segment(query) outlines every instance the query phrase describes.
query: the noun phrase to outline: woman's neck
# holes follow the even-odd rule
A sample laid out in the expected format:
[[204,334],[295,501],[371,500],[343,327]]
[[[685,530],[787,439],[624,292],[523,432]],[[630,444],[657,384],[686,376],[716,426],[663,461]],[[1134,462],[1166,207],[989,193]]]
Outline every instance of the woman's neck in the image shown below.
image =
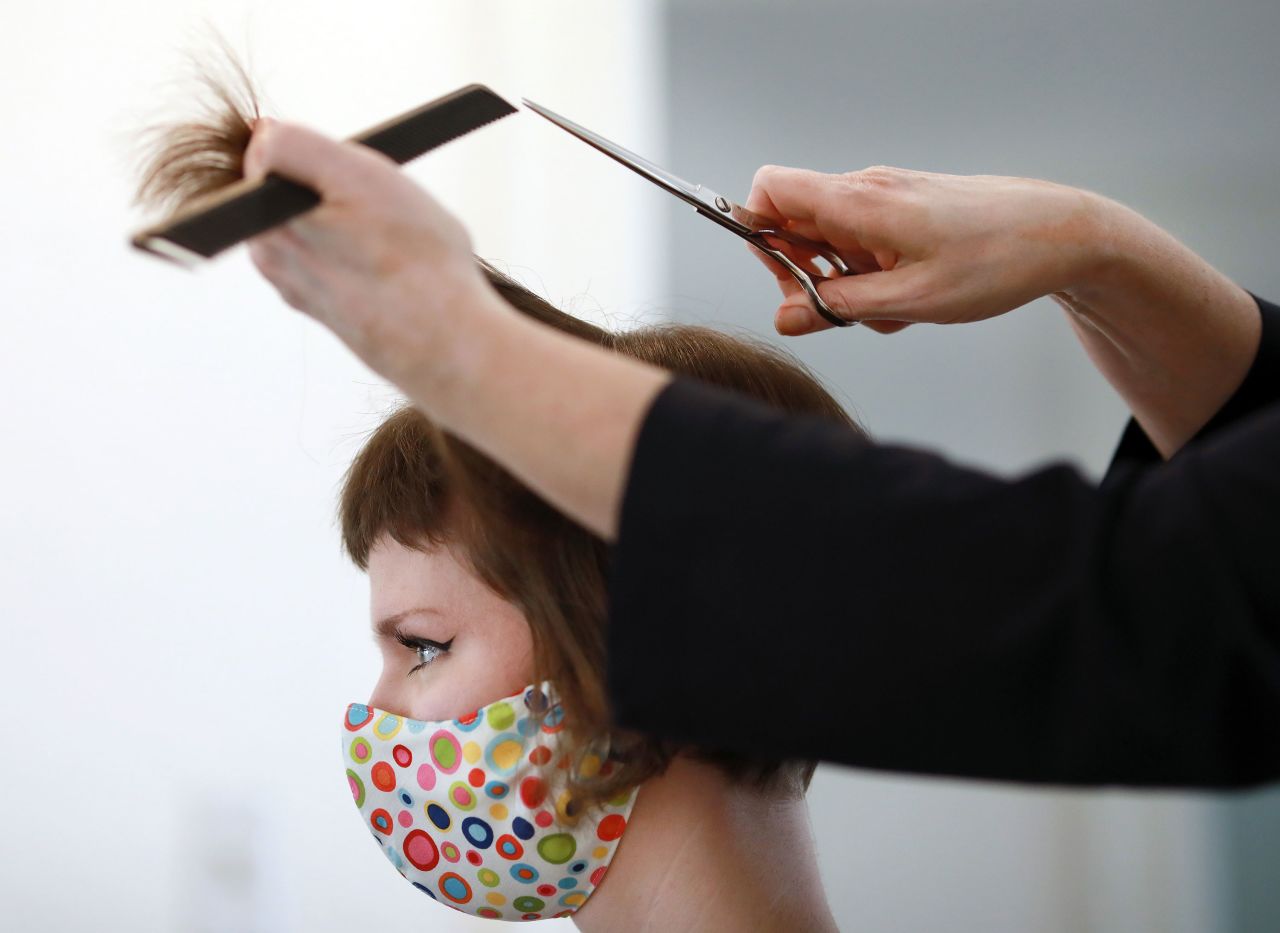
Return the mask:
[[620,930],[677,933],[684,931],[837,931],[822,889],[804,799],[781,799],[734,785],[715,765],[678,757],[663,775],[647,781],[640,790],[626,832],[603,882],[573,919],[583,933]]

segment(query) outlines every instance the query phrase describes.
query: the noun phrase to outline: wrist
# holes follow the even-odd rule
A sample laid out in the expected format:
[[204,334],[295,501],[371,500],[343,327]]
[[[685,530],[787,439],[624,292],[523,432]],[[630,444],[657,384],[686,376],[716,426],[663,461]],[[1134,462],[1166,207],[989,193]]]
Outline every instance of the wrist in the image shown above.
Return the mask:
[[425,414],[447,427],[451,411],[473,393],[487,372],[492,372],[492,361],[502,355],[497,346],[520,318],[477,272],[449,285],[436,280],[424,287],[431,290],[434,305],[451,309],[448,316],[425,334],[422,342],[403,347],[390,378]]
[[1094,206],[1094,244],[1072,287],[1052,294],[1068,313],[1068,318],[1093,362],[1119,392],[1160,452],[1168,457],[1200,429],[1242,382],[1255,356],[1262,326],[1257,306],[1250,295],[1166,231],[1129,208],[1099,197]]
[[1135,256],[1141,249],[1141,225],[1148,223],[1139,215],[1123,205],[1096,193],[1072,188],[1075,198],[1074,255],[1065,286],[1055,293],[1075,305],[1091,306],[1108,293],[1125,287],[1125,280],[1133,275]]

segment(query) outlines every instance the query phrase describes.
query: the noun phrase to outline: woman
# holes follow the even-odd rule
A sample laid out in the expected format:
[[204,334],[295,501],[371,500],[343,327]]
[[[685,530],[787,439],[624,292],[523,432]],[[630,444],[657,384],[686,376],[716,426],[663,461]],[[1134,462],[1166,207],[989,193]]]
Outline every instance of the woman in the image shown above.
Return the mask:
[[[371,832],[397,869],[428,895],[445,904],[484,917],[531,920],[572,914],[581,929],[835,930],[820,883],[803,798],[813,765],[775,760],[768,735],[748,754],[725,754],[616,731],[611,726],[604,691],[608,550],[601,539],[559,513],[482,454],[437,429],[416,409],[406,404],[374,431],[348,472],[340,501],[344,548],[369,575],[374,635],[383,656],[383,671],[368,705],[352,705],[343,726],[343,746],[353,795]],[[766,346],[696,327],[668,325],[612,334],[566,316],[486,265],[487,278],[512,306],[539,321],[606,348],[754,397],[780,410],[820,417],[862,436],[846,413],[797,362]],[[748,724],[756,713],[756,684],[743,683],[739,692],[739,717]]]
[[[365,825],[397,871],[439,903],[486,919],[531,920],[572,915],[581,929],[836,930],[819,878],[804,798],[815,764],[777,755],[767,734],[747,752],[728,752],[675,739],[662,740],[613,728],[604,685],[609,547],[600,537],[564,516],[485,454],[452,436],[407,403],[375,429],[346,474],[340,506],[344,549],[370,577],[373,632],[384,668],[368,704],[351,704],[341,727],[348,784]],[[799,362],[766,345],[695,327],[667,325],[614,334],[564,314],[483,262],[477,268],[512,312],[618,355],[661,366],[757,399],[775,409],[819,418],[861,438],[863,432]],[[178,208],[235,180],[257,106],[252,86],[240,71],[238,88],[210,80],[219,104],[204,120],[163,128],[139,192],[142,201]],[[740,684],[738,716],[747,723],[759,712],[753,683]],[[661,664],[650,675],[661,683]]]

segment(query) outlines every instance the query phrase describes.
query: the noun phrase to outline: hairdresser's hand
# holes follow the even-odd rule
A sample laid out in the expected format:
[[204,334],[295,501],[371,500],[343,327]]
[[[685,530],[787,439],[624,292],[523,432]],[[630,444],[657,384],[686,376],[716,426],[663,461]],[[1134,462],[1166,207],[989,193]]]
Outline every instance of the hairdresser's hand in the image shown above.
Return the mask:
[[[1253,297],[1165,231],[1128,208],[1095,194],[1047,182],[994,176],[951,176],[880,167],[839,175],[767,166],[757,172],[746,206],[811,239],[831,243],[857,274],[820,283],[819,292],[836,313],[886,333],[917,322],[958,323],[993,317],[1049,294],[1060,304],[1092,361],[1123,397],[1156,447],[1167,457],[1182,446],[1217,411],[1242,382],[1256,354],[1261,331],[1260,313]],[[755,250],[777,275],[784,297],[774,324],[782,334],[804,334],[832,327],[813,311],[799,287],[777,263]],[[813,256],[775,240],[796,261]]]
[[[1083,191],[1042,181],[994,176],[950,176],[878,166],[840,175],[766,165],[757,172],[745,207],[774,219],[803,236],[832,245],[858,274],[820,284],[819,293],[838,315],[888,333],[914,322],[959,323],[994,317],[1050,293],[1066,290],[1087,277],[1101,258],[1099,231],[1113,202]],[[775,314],[775,327],[781,334],[800,335],[833,327],[815,313],[793,278],[777,262],[751,248],[777,276],[785,298]],[[774,239],[795,261],[811,259],[813,254]]]
[[289,304],[325,324],[375,371],[402,386],[410,374],[444,364],[451,336],[461,330],[459,318],[487,304],[480,299],[491,291],[475,264],[470,238],[463,225],[389,159],[366,146],[333,140],[300,126],[265,119],[258,122],[245,156],[245,176],[259,178],[270,171],[307,185],[321,193],[323,203],[303,216],[249,241],[251,260]]
[[671,374],[550,328],[514,311],[484,278],[462,225],[388,159],[358,144],[340,143],[295,125],[259,121],[246,154],[246,174],[257,178],[270,170],[316,189],[324,201],[314,210],[249,242],[253,262],[290,304],[327,325],[376,371],[391,381],[434,423],[486,453],[567,514],[608,539],[616,535],[624,487],[640,422]]

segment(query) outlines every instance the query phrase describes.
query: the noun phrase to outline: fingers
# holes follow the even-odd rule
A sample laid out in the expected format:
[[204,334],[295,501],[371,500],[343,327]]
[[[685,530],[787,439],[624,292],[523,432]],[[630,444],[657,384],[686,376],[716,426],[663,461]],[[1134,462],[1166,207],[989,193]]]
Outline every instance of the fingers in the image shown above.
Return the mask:
[[925,281],[929,271],[925,263],[917,263],[898,268],[836,278],[819,283],[817,289],[820,296],[837,315],[848,320],[888,319],[904,321],[917,321],[927,319]]
[[[813,250],[770,236],[766,238],[770,247],[777,250],[802,269],[816,275],[826,275],[834,272],[834,267],[825,270],[819,267],[817,263],[819,254]],[[794,282],[794,278],[784,264],[776,258],[749,241],[748,246],[752,251],[774,275],[781,285],[789,281]]]
[[[906,321],[888,319],[891,312],[895,315],[902,314],[904,307],[916,301],[922,276],[920,266],[908,266],[896,271],[881,270],[872,264],[868,272],[846,276],[834,276],[818,284],[818,293],[837,315],[848,320],[874,323],[871,328],[881,333],[893,333],[908,325]],[[835,326],[815,311],[808,295],[789,270],[777,260],[752,244],[748,244],[751,251],[773,274],[785,298],[775,314],[775,328],[780,334],[794,336],[827,330]],[[782,241],[774,243],[771,238],[772,245],[803,269],[818,275],[825,274],[816,267],[813,252]]]
[[247,244],[252,263],[291,307],[311,314],[318,288],[314,257],[307,245],[291,227],[281,227],[250,239]]
[[366,147],[332,139],[306,127],[261,117],[254,125],[254,131],[244,157],[244,173],[247,178],[260,178],[271,172],[312,188],[324,198],[331,199],[368,179],[372,165],[385,160]]
[[796,335],[833,326],[812,311],[807,295],[791,273],[782,264],[752,244],[748,244],[749,248],[773,274],[784,296],[784,301],[775,314],[775,328],[781,335]]
[[784,280],[789,279],[793,281],[792,277],[782,264],[753,244],[748,242],[748,248],[753,255],[777,278],[780,284],[784,283]]
[[775,314],[774,326],[776,331],[783,336],[799,336],[834,328],[836,326],[818,315],[805,295],[801,293],[799,300],[786,300],[779,308]]
[[[813,311],[806,294],[794,277],[781,263],[749,242],[747,247],[774,275],[784,296],[784,301],[775,314],[775,329],[782,335],[797,335],[827,328],[834,326]],[[795,256],[792,261],[798,261]]]
[[885,335],[894,334],[911,326],[911,322],[887,320],[868,320],[860,323],[864,326],[880,334]]
[[[902,329],[906,324],[934,319],[937,312],[929,290],[931,272],[925,263],[917,263],[895,269],[831,278],[817,284],[818,294],[837,316],[855,322],[866,323],[879,333],[892,333]],[[821,331],[833,326],[816,312],[799,286],[795,285],[775,314],[775,326],[779,333],[793,336]]]
[[752,185],[744,205],[749,210],[775,220],[781,224],[785,224],[786,219],[774,203],[769,195],[765,182],[768,174],[782,169],[776,166],[766,165],[757,170],[753,179]]
[[829,176],[810,170],[773,165],[765,165],[758,169],[753,178],[752,185],[745,205],[748,209],[779,220],[796,221],[812,220],[819,205],[829,192]]
[[748,209],[778,220],[783,226],[810,239],[824,242],[827,238],[817,224],[818,212],[824,208],[829,212],[834,191],[840,186],[839,177],[809,170],[770,165],[766,165],[757,170],[745,205]]
[[291,273],[291,257],[287,250],[273,242],[264,242],[264,238],[258,237],[248,243],[248,251],[252,262],[262,276],[268,280],[287,304],[302,311],[303,297],[297,288]]
[[[832,329],[836,326],[816,313],[806,296],[800,301],[786,301],[779,308],[775,315],[775,329],[781,336],[801,336]],[[859,321],[860,325],[878,333],[886,335],[896,333],[910,326],[912,322],[881,319],[868,319]]]
[[[848,268],[857,273],[869,272],[881,267],[874,252],[861,242],[855,230],[857,217],[869,210],[867,187],[851,183],[848,176],[830,175],[806,170],[767,165],[757,171],[746,204],[748,209],[775,220],[780,228],[825,245],[837,253]],[[770,243],[798,262],[794,245],[770,238]],[[813,253],[801,250],[802,254],[811,258]]]

